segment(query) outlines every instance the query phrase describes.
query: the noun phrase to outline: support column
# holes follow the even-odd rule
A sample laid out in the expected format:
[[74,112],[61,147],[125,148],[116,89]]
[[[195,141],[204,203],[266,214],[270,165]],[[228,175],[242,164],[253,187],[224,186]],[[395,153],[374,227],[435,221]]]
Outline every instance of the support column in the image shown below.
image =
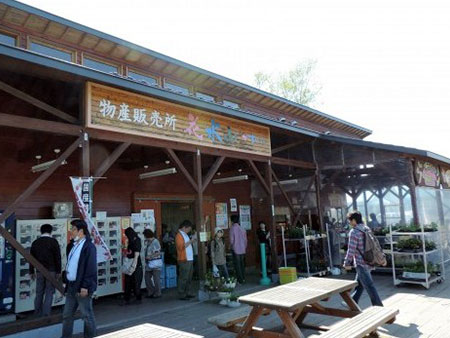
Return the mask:
[[402,224],[406,224],[406,216],[405,212],[404,199],[406,195],[406,190],[405,192],[401,185],[398,186],[399,192],[399,198],[401,222]]
[[265,179],[266,177],[266,185],[269,189],[268,194],[268,198],[270,210],[271,220],[270,237],[272,246],[271,255],[271,262],[272,274],[278,274],[278,253],[276,237],[276,229],[275,210],[273,189],[272,180],[272,173],[271,162],[269,161],[266,166]]
[[[198,148],[197,151],[194,155],[194,178],[198,187],[196,197],[196,217],[197,233],[202,232],[206,232],[206,225],[204,221],[203,206],[203,187],[201,160],[201,154]],[[206,273],[206,262],[205,243],[198,241],[198,256],[199,278],[203,281]]]
[[82,152],[81,156],[82,160],[82,176],[85,177],[89,177],[90,175],[90,157],[89,138],[88,133],[84,132],[83,135],[82,148]]
[[383,225],[387,225],[386,219],[386,215],[384,203],[383,198],[384,197],[382,192],[382,188],[377,188],[377,196],[379,199],[380,209],[381,217],[381,221]]
[[416,188],[415,182],[414,179],[414,170],[412,160],[408,160],[409,174],[409,185],[410,191],[411,201],[413,216],[413,220],[415,224],[420,224],[420,221],[418,212],[418,208],[416,192],[415,188]]

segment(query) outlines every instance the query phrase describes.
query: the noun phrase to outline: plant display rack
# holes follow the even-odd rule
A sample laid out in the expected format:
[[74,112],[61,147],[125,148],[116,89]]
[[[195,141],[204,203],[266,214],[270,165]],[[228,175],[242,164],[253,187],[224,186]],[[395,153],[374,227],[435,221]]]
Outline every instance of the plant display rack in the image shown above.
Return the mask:
[[318,276],[323,276],[327,275],[330,270],[329,259],[328,261],[328,265],[326,268],[320,269],[317,271],[311,271],[313,270],[311,254],[311,246],[318,241],[320,241],[329,248],[329,243],[327,234],[323,233],[315,234],[308,230],[306,225],[303,225],[303,234],[302,238],[285,238],[285,231],[283,226],[282,228],[282,236],[283,250],[284,264],[287,268],[286,242],[293,241],[300,241],[303,245],[304,252],[300,253],[305,256],[306,266],[306,272],[297,273],[298,275],[303,277]]
[[[406,226],[393,228],[390,224],[391,244],[393,281],[395,286],[405,283],[421,285],[428,289],[435,282],[440,283],[444,280],[445,272],[443,249],[440,232],[438,227],[434,228],[422,225],[418,226]],[[396,267],[396,260],[400,257],[408,257],[410,260],[409,267],[405,267],[406,265]]]

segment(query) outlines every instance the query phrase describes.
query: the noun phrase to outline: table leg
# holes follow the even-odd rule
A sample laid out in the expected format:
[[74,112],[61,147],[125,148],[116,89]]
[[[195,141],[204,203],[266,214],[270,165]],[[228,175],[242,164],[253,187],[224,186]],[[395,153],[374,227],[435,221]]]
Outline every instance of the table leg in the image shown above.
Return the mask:
[[237,335],[236,338],[240,338],[247,337],[252,329],[253,325],[257,322],[258,318],[260,317],[264,310],[264,308],[258,306],[254,306],[256,307],[253,307],[249,315],[245,321],[244,324]]
[[361,308],[359,306],[353,299],[350,295],[349,291],[345,291],[340,293],[341,296],[347,305],[349,306],[350,310],[355,311],[362,312]]
[[287,331],[291,337],[296,338],[304,338],[304,336],[301,332],[295,321],[291,315],[287,312],[281,310],[277,310],[277,312]]
[[295,311],[292,317],[293,319],[297,324],[299,327],[303,322],[308,313],[305,307],[303,307]]

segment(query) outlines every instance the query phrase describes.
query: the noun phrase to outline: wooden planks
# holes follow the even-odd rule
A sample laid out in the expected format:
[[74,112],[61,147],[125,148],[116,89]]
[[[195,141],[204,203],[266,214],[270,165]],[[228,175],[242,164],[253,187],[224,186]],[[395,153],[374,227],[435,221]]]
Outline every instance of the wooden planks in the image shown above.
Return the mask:
[[328,332],[319,336],[322,338],[361,338],[372,332],[376,331],[378,327],[393,320],[399,312],[398,310],[389,308],[372,306],[355,317],[343,321],[331,327]]
[[203,336],[192,334],[185,332],[176,330],[169,328],[147,323],[128,328],[123,330],[118,331],[99,336],[97,337],[106,338],[146,338],[150,337],[155,338],[203,338]]

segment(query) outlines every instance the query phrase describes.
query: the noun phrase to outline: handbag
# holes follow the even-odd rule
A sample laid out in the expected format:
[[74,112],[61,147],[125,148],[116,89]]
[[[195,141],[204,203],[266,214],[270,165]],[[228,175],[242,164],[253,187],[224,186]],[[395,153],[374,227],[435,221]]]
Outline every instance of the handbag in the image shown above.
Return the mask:
[[147,265],[149,269],[161,269],[163,265],[163,262],[161,258],[157,258],[148,261]]
[[132,275],[134,271],[132,268],[133,259],[127,257],[123,257],[122,266],[121,268],[122,272],[123,273],[127,275]]

